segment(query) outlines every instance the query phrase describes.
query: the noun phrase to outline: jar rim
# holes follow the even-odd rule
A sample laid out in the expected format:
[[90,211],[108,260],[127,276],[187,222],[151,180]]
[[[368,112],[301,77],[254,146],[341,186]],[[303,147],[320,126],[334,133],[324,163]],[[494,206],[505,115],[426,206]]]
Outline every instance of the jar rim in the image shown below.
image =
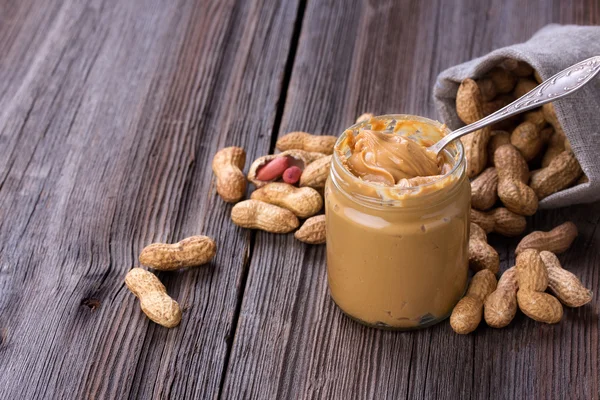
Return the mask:
[[[450,145],[456,146],[457,153],[449,158],[454,161],[451,169],[437,179],[414,186],[406,187],[393,187],[394,191],[401,195],[404,194],[410,194],[423,188],[427,188],[433,186],[450,177],[457,174],[457,170],[464,165],[465,157],[464,152],[464,148],[460,140],[453,140]],[[438,121],[424,117],[408,114],[386,114],[372,118],[380,119],[413,120],[431,125],[439,129],[445,136],[452,132],[450,129]],[[376,183],[363,180],[351,173],[341,161],[339,153],[334,150],[333,155],[333,163],[340,167],[346,177],[354,183],[359,183],[375,190],[382,188],[381,184]],[[346,139],[346,130],[357,129],[369,123],[371,119],[359,122],[345,129],[343,133],[338,138],[333,149],[337,149],[340,144]],[[434,190],[424,196],[436,194],[439,190]],[[369,200],[374,198],[368,197]]]

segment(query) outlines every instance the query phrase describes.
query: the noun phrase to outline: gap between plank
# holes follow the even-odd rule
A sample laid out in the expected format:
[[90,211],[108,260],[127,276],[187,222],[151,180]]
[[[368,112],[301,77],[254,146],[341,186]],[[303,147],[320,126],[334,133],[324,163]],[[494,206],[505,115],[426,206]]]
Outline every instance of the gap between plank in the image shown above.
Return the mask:
[[[290,43],[290,48],[285,65],[283,78],[280,93],[278,100],[269,147],[269,154],[273,153],[281,124],[293,68],[305,13],[307,0],[299,0],[297,15],[294,26]],[[230,361],[233,346],[237,332],[238,325],[250,267],[254,251],[256,240],[256,231],[252,230],[250,236],[248,256],[243,262],[239,294],[238,294],[230,331],[226,338],[228,338],[227,349],[223,366],[217,399],[221,399],[226,376]]]

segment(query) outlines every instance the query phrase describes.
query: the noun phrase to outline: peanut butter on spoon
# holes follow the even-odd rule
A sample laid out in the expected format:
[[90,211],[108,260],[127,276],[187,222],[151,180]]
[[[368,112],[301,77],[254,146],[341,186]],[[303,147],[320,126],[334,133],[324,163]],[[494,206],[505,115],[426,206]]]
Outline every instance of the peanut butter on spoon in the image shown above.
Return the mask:
[[425,146],[399,135],[372,130],[360,130],[355,138],[351,131],[347,131],[347,141],[351,154],[345,161],[346,167],[356,176],[366,181],[377,183],[387,186],[394,186],[404,179],[439,175],[442,172],[436,156],[433,152],[427,150]]

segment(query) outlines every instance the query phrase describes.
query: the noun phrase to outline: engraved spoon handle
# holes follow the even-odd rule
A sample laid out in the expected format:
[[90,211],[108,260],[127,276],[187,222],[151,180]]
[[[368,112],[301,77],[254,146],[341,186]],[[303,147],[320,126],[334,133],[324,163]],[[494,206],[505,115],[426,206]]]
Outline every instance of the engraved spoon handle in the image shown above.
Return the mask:
[[561,98],[575,92],[591,80],[600,70],[600,56],[594,56],[569,67],[546,80],[532,90],[506,106],[484,118],[456,130],[447,135],[427,149],[438,154],[442,149],[455,139],[494,123]]

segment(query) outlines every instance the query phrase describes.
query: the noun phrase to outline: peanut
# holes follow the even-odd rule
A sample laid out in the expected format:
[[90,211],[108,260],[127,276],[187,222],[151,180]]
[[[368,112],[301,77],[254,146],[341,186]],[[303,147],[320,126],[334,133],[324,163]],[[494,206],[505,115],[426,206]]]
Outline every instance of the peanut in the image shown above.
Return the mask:
[[[498,96],[493,100],[488,102],[484,102],[483,106],[484,116],[487,116],[497,111],[511,103],[515,99],[510,95],[505,94]],[[495,123],[491,127],[491,131],[498,130],[505,130],[512,131],[518,122],[520,115],[516,115],[514,116]]]
[[[247,178],[258,188],[262,187],[268,183],[279,179],[283,174],[286,169],[292,166],[296,166],[301,170],[303,170],[314,161],[327,156],[325,154],[300,150],[288,150],[275,155],[268,155],[261,157],[254,161],[250,167]],[[263,168],[268,168],[272,161],[275,161],[275,165],[270,167],[265,173]],[[265,174],[270,179],[265,179]],[[279,159],[288,161],[279,161]]]
[[251,194],[251,199],[258,200],[277,206],[282,207],[290,211],[300,218],[307,218],[312,216],[321,210],[323,203],[321,195],[315,190],[309,187],[298,188],[286,183],[272,182],[258,189]]
[[508,59],[503,62],[503,67],[510,72],[519,77],[527,77],[533,74],[533,68],[526,63],[522,61],[518,61],[514,59]]
[[547,103],[542,106],[542,110],[544,115],[545,120],[553,127],[555,131],[559,132],[564,138],[565,136],[563,129],[558,120],[553,103]]
[[257,170],[256,179],[263,181],[271,181],[282,177],[283,173],[288,169],[289,165],[289,159],[283,156],[281,157],[277,157],[265,164],[259,169]]
[[499,269],[499,256],[495,249],[487,243],[487,236],[485,231],[475,223],[471,223],[470,226],[469,251],[469,267],[475,272],[485,269],[489,270],[495,274]]
[[512,237],[520,235],[526,228],[526,222],[525,217],[514,213],[502,207],[500,207],[487,212],[483,212],[471,209],[470,216],[470,220],[483,228],[486,233],[494,232],[504,236]]
[[529,317],[539,322],[552,323],[556,323],[560,321],[563,311],[560,302],[554,297],[544,292],[548,286],[548,273],[545,265],[540,256],[539,251],[532,249],[526,249],[517,256],[516,263],[517,276],[519,287],[517,294],[517,302],[521,311]]
[[519,150],[526,161],[532,160],[540,151],[543,144],[541,140],[539,131],[536,125],[528,120],[518,125],[513,131],[511,135],[511,144]]
[[484,128],[460,138],[463,145],[467,162],[467,175],[469,178],[473,178],[479,174],[485,167],[487,162],[487,152],[486,150],[490,135],[489,134],[490,132],[488,128]]
[[498,282],[496,290],[487,297],[484,304],[484,317],[487,324],[492,327],[497,328],[502,328],[508,325],[513,319],[516,314],[517,308],[517,293],[518,287],[515,267],[511,267],[503,273]]
[[139,298],[142,311],[147,315],[149,319],[160,325],[169,328],[177,326],[181,320],[181,311],[178,303],[170,297],[168,295],[165,287],[155,275],[141,268],[134,268],[127,273],[125,280],[125,284],[134,295]]
[[332,154],[337,137],[333,136],[319,135],[314,135],[304,132],[291,132],[278,139],[276,143],[276,148],[281,151],[296,149],[311,152],[316,152],[326,154]]
[[519,78],[514,88],[513,93],[516,98],[519,98],[523,96],[532,90],[537,86],[538,86],[538,83],[530,79],[526,78]]
[[295,229],[299,226],[298,218],[290,211],[284,208],[280,207],[258,200],[246,200],[236,204],[232,210],[231,217],[233,222],[240,227],[254,229],[260,229],[268,232],[277,233],[288,233]]
[[501,130],[497,130],[492,132],[491,137],[488,143],[487,149],[488,153],[488,161],[490,165],[494,166],[494,161],[493,161],[495,150],[499,147],[506,144],[510,144],[510,139],[511,133]]
[[483,171],[480,175],[471,182],[471,204],[473,208],[480,210],[486,210],[492,207],[498,199],[497,194],[498,178],[497,173],[494,167],[489,167]]
[[[491,131],[489,127],[485,127],[461,138],[464,147],[465,155],[467,162],[467,174],[469,178],[473,178],[481,172],[486,165],[487,159],[487,144],[489,140]],[[457,114],[464,123],[469,124],[474,122],[484,117],[482,96],[479,88],[474,80],[470,79],[465,79],[459,87],[456,99],[456,106]]]
[[554,133],[554,129],[550,126],[549,126],[542,129],[541,129],[540,133],[540,137],[541,139],[544,144],[548,144],[550,141]]
[[535,231],[525,236],[519,243],[515,251],[517,255],[527,249],[534,249],[540,251],[548,251],[559,254],[567,250],[578,235],[578,230],[574,223],[568,221],[547,232],[539,231]]
[[527,249],[516,256],[516,270],[520,289],[527,289],[539,292],[545,291],[548,285],[548,275],[544,264],[538,251],[533,249]]
[[481,92],[477,84],[474,80],[468,78],[463,80],[458,89],[456,97],[456,110],[459,117],[465,124],[470,124],[477,121],[483,117],[483,109],[482,107],[483,101]]
[[306,167],[300,179],[300,186],[305,187],[303,186],[310,187],[317,189],[323,189],[330,172],[330,168],[332,159],[332,156],[330,155],[317,160]]
[[586,288],[576,276],[567,270],[563,269],[556,255],[548,251],[541,251],[540,255],[547,269],[550,289],[563,304],[569,307],[580,307],[590,302],[593,296],[592,292]]
[[212,163],[212,169],[217,181],[217,192],[225,202],[235,203],[244,197],[246,189],[246,180],[242,171],[244,167],[246,156],[244,149],[237,147],[227,147],[217,152],[214,157]]
[[[506,95],[501,95],[496,98],[492,101],[484,102],[483,106],[483,110],[485,117],[499,110],[509,104],[514,100],[512,96]],[[512,117],[508,119],[512,121]]]
[[560,302],[552,295],[542,292],[538,292],[527,289],[519,289],[517,293],[517,300],[519,307],[524,314],[537,321],[552,324],[560,322],[563,314],[563,310]]
[[205,264],[212,260],[216,253],[216,244],[212,238],[205,236],[193,236],[182,240],[174,244],[156,243],[146,246],[142,251],[139,257],[139,262],[143,265],[150,267],[157,270],[168,271]]
[[477,85],[481,93],[482,99],[484,102],[488,102],[492,100],[496,97],[496,89],[492,80],[488,78],[484,78],[477,81]]
[[370,113],[363,113],[356,119],[356,123],[360,123],[366,121],[367,121],[374,117],[374,114]]
[[493,67],[488,73],[488,75],[493,82],[497,92],[500,93],[508,93],[512,91],[516,83],[517,79],[513,74],[503,68],[499,67]]
[[325,215],[319,215],[310,218],[306,220],[302,226],[294,234],[295,238],[305,243],[312,244],[322,244],[326,242],[326,224]]
[[568,151],[564,151],[552,160],[548,166],[532,172],[530,184],[535,193],[540,200],[550,195],[566,188],[576,182],[583,172],[577,160],[572,152]]
[[494,154],[494,162],[498,175],[498,196],[507,209],[515,213],[522,215],[533,215],[536,211],[538,207],[538,200],[533,189],[525,184],[528,180],[529,172],[527,164],[519,151],[513,145],[503,145],[498,148]]
[[300,168],[296,166],[293,166],[288,168],[283,172],[282,177],[282,178],[285,183],[292,184],[296,184],[300,179],[302,172]]
[[[547,122],[544,117],[543,112],[541,108],[539,108],[534,110],[524,113],[524,120],[533,123],[540,132],[547,124]],[[541,132],[540,133],[540,138],[541,136]]]
[[[506,106],[515,100],[511,95],[504,94],[498,96],[494,99],[490,101],[483,103],[483,110],[485,117],[497,111]],[[512,117],[507,120],[514,120],[514,117]]]
[[461,334],[467,334],[475,330],[481,321],[483,312],[483,304],[487,296],[495,290],[497,282],[493,273],[488,270],[481,270],[474,275],[470,283],[466,295],[457,304],[454,308],[450,318],[450,325],[455,332]]
[[547,167],[554,158],[555,158],[565,150],[564,144],[565,140],[564,134],[559,131],[553,131],[550,137],[547,148],[542,159],[541,163],[542,167]]

